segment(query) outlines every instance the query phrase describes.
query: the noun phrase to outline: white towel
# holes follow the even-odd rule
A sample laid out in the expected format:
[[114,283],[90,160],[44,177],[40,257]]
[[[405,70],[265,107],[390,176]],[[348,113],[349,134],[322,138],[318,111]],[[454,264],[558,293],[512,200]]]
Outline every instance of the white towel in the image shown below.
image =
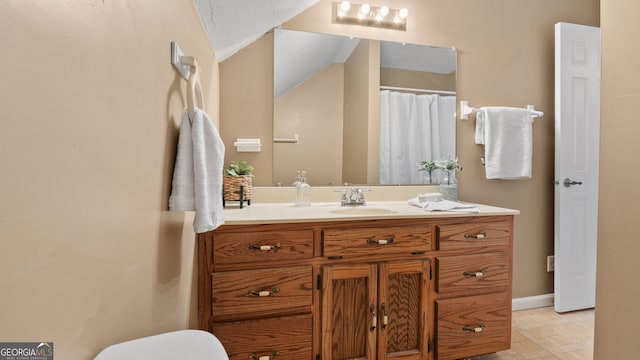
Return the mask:
[[206,232],[214,229],[224,223],[224,215],[222,203],[222,181],[225,149],[216,127],[208,116],[203,110],[197,108],[192,111],[187,110],[183,113],[180,128],[176,161],[172,183],[172,189],[169,201],[169,209],[175,211],[196,211],[193,226],[196,233]]
[[512,180],[532,177],[532,127],[533,119],[529,110],[521,108],[499,107],[485,107],[483,111],[484,138],[485,152],[485,170],[487,179],[503,179]]
[[476,114],[476,118],[475,139],[475,144],[479,144],[484,145],[485,129],[484,123],[485,111],[481,111]]
[[429,200],[425,201],[421,201],[420,196],[408,200],[408,204],[419,207],[427,211],[440,211],[461,212],[478,213],[479,209],[477,205],[473,204],[467,204],[446,200],[439,200],[435,201]]

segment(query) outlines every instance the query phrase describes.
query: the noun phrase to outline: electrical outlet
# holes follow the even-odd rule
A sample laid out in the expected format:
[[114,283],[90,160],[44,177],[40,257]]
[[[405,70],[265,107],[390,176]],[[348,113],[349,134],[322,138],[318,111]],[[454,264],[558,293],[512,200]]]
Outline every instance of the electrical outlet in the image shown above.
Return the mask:
[[555,269],[555,256],[551,255],[552,256],[547,256],[547,272],[553,272]]

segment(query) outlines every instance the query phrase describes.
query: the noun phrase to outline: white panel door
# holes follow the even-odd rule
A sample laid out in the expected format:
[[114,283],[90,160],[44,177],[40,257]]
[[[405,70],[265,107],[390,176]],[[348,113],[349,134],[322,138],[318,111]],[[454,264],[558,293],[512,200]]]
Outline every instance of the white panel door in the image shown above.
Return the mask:
[[554,231],[555,243],[554,305],[556,311],[563,312],[595,307],[597,235],[599,140],[600,114],[600,28],[564,23],[558,23],[555,27],[555,197]]

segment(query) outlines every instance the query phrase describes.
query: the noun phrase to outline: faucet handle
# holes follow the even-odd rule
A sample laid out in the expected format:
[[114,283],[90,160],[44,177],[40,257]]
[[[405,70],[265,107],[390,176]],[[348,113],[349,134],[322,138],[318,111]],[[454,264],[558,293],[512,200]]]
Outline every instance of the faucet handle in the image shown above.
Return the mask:
[[337,192],[342,194],[341,199],[341,205],[343,205],[348,202],[347,194],[347,190],[345,189],[334,189],[334,192]]

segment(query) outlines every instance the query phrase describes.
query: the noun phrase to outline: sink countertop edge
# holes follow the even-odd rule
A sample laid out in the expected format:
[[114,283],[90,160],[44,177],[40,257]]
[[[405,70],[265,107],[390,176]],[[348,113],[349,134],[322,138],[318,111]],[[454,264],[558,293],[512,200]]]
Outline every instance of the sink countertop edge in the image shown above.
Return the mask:
[[493,216],[504,215],[517,215],[521,212],[517,210],[481,204],[473,204],[479,207],[479,213],[450,211],[436,211],[430,212],[409,204],[405,201],[383,201],[368,203],[373,208],[386,208],[392,211],[388,213],[366,214],[350,214],[331,212],[341,208],[339,204],[333,203],[313,203],[308,207],[296,207],[290,203],[263,203],[247,205],[242,208],[236,207],[225,208],[225,225],[273,224],[278,223],[318,222],[335,221],[371,220],[390,219],[405,219],[428,218],[455,217]]

